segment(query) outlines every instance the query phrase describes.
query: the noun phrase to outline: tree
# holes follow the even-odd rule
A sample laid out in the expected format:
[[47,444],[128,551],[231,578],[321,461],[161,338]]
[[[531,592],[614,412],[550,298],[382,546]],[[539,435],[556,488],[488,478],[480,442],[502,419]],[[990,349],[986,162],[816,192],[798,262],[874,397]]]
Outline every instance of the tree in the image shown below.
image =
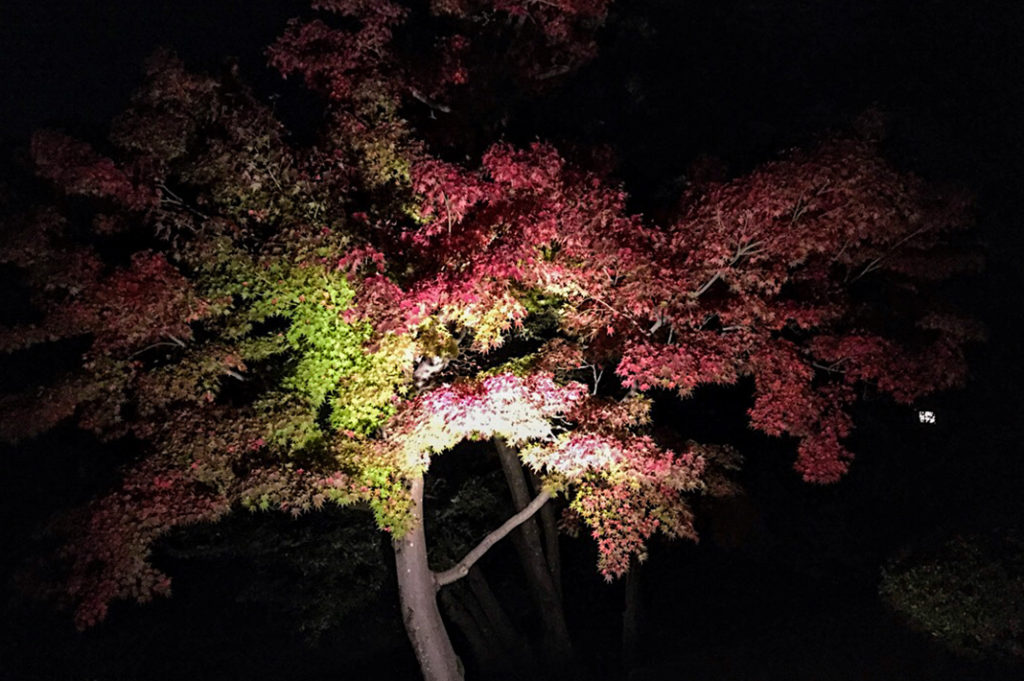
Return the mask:
[[[928,299],[927,283],[971,264],[949,248],[954,231],[968,224],[964,197],[937,191],[886,164],[869,138],[830,138],[733,181],[692,188],[662,225],[631,214],[602,153],[566,156],[544,142],[521,147],[498,141],[500,114],[465,132],[465,150],[484,149],[478,158],[452,162],[464,111],[502,111],[498,95],[507,82],[524,97],[568,75],[588,57],[607,2],[433,2],[434,20],[386,0],[325,0],[315,4],[334,18],[293,24],[269,52],[272,64],[323,97],[325,123],[314,145],[295,144],[272,110],[235,79],[192,76],[169,54],[157,54],[130,109],[115,122],[106,153],[56,132],[36,133],[31,150],[36,172],[56,190],[54,206],[19,209],[1,256],[31,292],[36,317],[0,333],[6,352],[61,342],[86,348],[72,370],[3,401],[5,439],[24,439],[69,420],[103,438],[136,440],[140,458],[126,464],[121,485],[69,519],[66,595],[81,627],[98,623],[111,600],[169,594],[170,580],[147,562],[153,542],[173,527],[217,520],[236,508],[304,513],[331,503],[368,507],[380,529],[391,534],[406,630],[427,681],[459,679],[463,673],[438,608],[438,591],[469,576],[487,549],[518,528],[534,595],[542,606],[560,600],[553,514],[534,527],[534,515],[561,499],[564,527],[586,529],[598,545],[598,569],[609,579],[623,575],[654,533],[695,539],[689,496],[729,490],[723,474],[737,459],[731,448],[691,443],[673,449],[649,434],[652,399],[673,392],[685,398],[699,385],[753,380],[752,428],[797,440],[796,470],[809,482],[836,482],[853,458],[842,442],[854,426],[846,410],[864,388],[905,403],[964,381],[963,344],[978,335],[974,326]],[[517,512],[442,570],[429,565],[424,527],[424,477],[433,459],[465,440],[491,440],[499,452]],[[570,654],[557,608],[541,608],[549,639]],[[485,58],[495,39],[509,45],[514,58],[500,66]]]

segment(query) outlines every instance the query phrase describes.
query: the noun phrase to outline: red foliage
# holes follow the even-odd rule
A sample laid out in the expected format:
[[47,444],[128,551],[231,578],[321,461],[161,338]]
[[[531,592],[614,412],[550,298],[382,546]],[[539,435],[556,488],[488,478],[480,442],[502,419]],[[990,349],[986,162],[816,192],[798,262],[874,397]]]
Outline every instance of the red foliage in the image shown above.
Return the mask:
[[[566,299],[562,320],[565,331],[580,340],[593,357],[613,358],[623,386],[640,391],[661,388],[688,394],[701,383],[735,383],[743,375],[753,375],[758,390],[750,424],[774,436],[785,433],[801,438],[797,467],[807,480],[832,482],[845,470],[851,455],[840,444],[852,427],[843,410],[853,397],[834,380],[850,385],[866,381],[902,403],[961,383],[965,377],[961,344],[978,332],[946,333],[917,351],[910,340],[885,339],[856,330],[872,320],[862,314],[854,287],[876,270],[903,276],[900,264],[905,253],[918,257],[966,222],[963,201],[932,193],[919,181],[890,170],[864,142],[839,140],[756,171],[754,175],[692,197],[675,222],[663,230],[623,214],[623,196],[598,177],[572,168],[551,148],[540,144],[523,151],[499,144],[486,153],[476,173],[437,161],[420,162],[414,173],[426,224],[406,236],[425,262],[424,277],[392,293],[391,308],[416,311],[404,321],[409,329],[432,314],[457,324],[466,320],[443,310],[475,308],[474,319],[496,309],[507,317],[501,332],[522,321],[524,310],[506,302],[519,289],[538,288]],[[935,330],[962,325],[953,318],[933,317],[925,325]]]
[[57,184],[68,194],[100,197],[112,200],[129,210],[142,210],[154,206],[158,200],[158,193],[143,180],[139,182],[117,166],[110,159],[101,157],[88,145],[56,132],[40,131],[33,135],[31,147],[32,156],[40,176]]
[[[92,197],[94,235],[118,234],[133,223],[151,228],[157,239],[119,268],[70,237],[53,212],[42,212],[0,252],[0,259],[26,271],[42,322],[0,334],[0,350],[80,335],[92,343],[77,373],[39,392],[46,405],[32,427],[4,427],[8,439],[24,437],[74,414],[82,425],[108,437],[132,434],[150,455],[128,471],[122,488],[94,503],[67,551],[80,624],[95,623],[111,599],[166,593],[170,583],[147,563],[151,542],[173,526],[217,518],[235,504],[300,513],[330,500],[368,503],[386,529],[400,531],[408,476],[424,471],[431,458],[467,438],[501,437],[522,448],[521,457],[561,493],[598,542],[600,570],[619,576],[655,531],[694,537],[686,493],[729,488],[711,473],[713,454],[693,444],[666,450],[646,434],[654,390],[689,396],[701,385],[753,379],[752,428],[798,439],[795,469],[809,482],[837,481],[853,457],[842,443],[854,426],[846,411],[865,384],[903,404],[965,380],[962,345],[982,335],[978,328],[927,303],[918,284],[963,269],[966,259],[950,255],[950,233],[968,224],[965,200],[891,168],[864,139],[832,139],[729,182],[704,184],[684,196],[666,225],[626,213],[626,193],[605,174],[580,168],[548,144],[493,144],[474,166],[435,159],[403,112],[414,101],[444,114],[458,89],[486,86],[488,50],[503,44],[516,80],[536,83],[576,68],[589,57],[609,0],[435,0],[441,31],[425,55],[403,55],[395,45],[409,11],[391,0],[322,0],[314,5],[343,19],[294,23],[270,51],[270,63],[328,98],[327,128],[313,150],[294,150],[270,111],[236,88],[187,75],[173,59],[154,62],[147,90],[117,127],[115,141],[127,160],[119,164],[58,133],[36,134],[32,152],[40,175],[71,195]],[[318,408],[336,394],[384,405],[363,434],[324,427]],[[916,299],[907,320],[867,302],[893,282]],[[241,407],[220,396],[225,376],[257,394]],[[267,359],[305,371],[289,384],[271,371],[249,379]],[[4,397],[4,412],[25,418],[39,398]],[[194,203],[170,190],[171,179],[188,188]],[[174,346],[157,360],[147,353]]]
[[67,597],[76,605],[76,623],[81,629],[94,625],[105,617],[109,602],[118,599],[131,599],[144,603],[156,595],[170,595],[170,579],[147,562],[152,542],[171,527],[218,519],[230,510],[230,501],[199,486],[192,476],[155,456],[128,473],[119,490],[94,502],[86,511],[88,518],[84,531],[77,532],[62,552],[72,563],[66,589]]
[[380,71],[390,65],[390,48],[393,28],[404,20],[407,10],[388,0],[335,0],[315,3],[316,7],[358,20],[360,26],[354,30],[335,29],[318,20],[302,23],[294,20],[288,30],[269,50],[270,63],[286,77],[293,74],[301,75],[310,89],[323,93],[335,100],[347,100],[367,81],[380,76]]
[[168,338],[189,339],[193,333],[189,324],[203,316],[206,305],[191,294],[189,282],[160,254],[145,252],[134,255],[129,267],[115,272],[99,283],[95,289],[70,305],[70,314],[83,320],[82,327],[90,330],[94,336],[93,350],[97,352],[112,353],[141,348],[147,344]]
[[[678,454],[660,449],[647,437],[631,437],[627,441],[599,436],[575,436],[549,454],[556,469],[561,461],[570,477],[579,476],[578,490],[570,507],[589,527],[598,547],[598,569],[610,580],[628,571],[631,557],[636,556],[643,561],[646,556],[646,542],[655,531],[660,531],[671,537],[696,539],[692,513],[681,495],[703,489],[704,458],[689,452]],[[611,475],[597,473],[612,470]]]

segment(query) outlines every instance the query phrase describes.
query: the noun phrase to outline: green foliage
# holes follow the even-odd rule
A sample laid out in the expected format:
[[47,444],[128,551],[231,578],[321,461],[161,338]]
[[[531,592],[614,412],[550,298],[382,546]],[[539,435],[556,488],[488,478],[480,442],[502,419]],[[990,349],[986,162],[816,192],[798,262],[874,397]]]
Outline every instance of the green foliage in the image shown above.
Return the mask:
[[567,303],[566,299],[560,296],[554,295],[537,288],[529,288],[518,299],[525,309],[528,315],[519,333],[523,338],[530,339],[545,338],[549,337],[552,331],[558,328],[563,309]]
[[905,616],[913,626],[933,636],[960,654],[1024,657],[1024,544],[1014,535],[999,538],[972,536],[957,536],[933,550],[890,562],[883,569],[880,593],[890,607]]
[[357,477],[357,491],[362,493],[364,499],[373,513],[377,527],[400,537],[411,528],[410,524],[413,519],[411,501],[406,489],[406,481],[401,472],[392,466],[363,465],[359,470]]
[[[195,269],[195,281],[205,299],[212,301],[209,328],[233,345],[241,366],[278,357],[279,390],[300,400],[306,407],[306,417],[292,429],[285,424],[267,434],[278,444],[291,443],[302,448],[318,440],[315,424],[321,420],[333,430],[349,430],[361,434],[371,434],[393,411],[392,399],[404,377],[404,357],[394,343],[380,344],[374,353],[366,350],[373,330],[365,323],[344,319],[355,293],[342,271],[322,265],[325,259],[345,252],[346,239],[326,231],[289,244],[277,239],[255,256],[226,234],[216,234],[199,240],[182,254],[186,263]],[[280,396],[259,401],[260,410],[271,416],[280,406]]]

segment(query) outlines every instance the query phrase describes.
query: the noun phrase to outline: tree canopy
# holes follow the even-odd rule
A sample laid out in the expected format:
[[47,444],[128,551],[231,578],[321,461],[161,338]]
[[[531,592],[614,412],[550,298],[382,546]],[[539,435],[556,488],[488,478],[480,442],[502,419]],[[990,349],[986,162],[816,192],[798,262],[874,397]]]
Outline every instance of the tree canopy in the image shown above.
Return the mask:
[[[976,264],[951,246],[957,231],[970,225],[967,198],[893,168],[881,156],[870,124],[854,135],[832,135],[733,180],[691,184],[658,221],[631,213],[608,150],[508,144],[497,123],[505,101],[552,88],[592,57],[608,1],[438,1],[412,8],[387,0],[323,0],[320,18],[292,23],[267,54],[282,76],[300,77],[324,111],[314,141],[303,144],[231,70],[217,77],[192,74],[172,55],[160,52],[147,65],[144,83],[105,141],[92,146],[55,131],[38,131],[30,148],[35,171],[53,190],[49,205],[7,205],[13,229],[0,254],[30,293],[33,315],[0,333],[6,353],[62,342],[82,360],[47,383],[2,398],[4,438],[16,442],[70,421],[104,439],[136,442],[140,457],[125,464],[122,483],[75,515],[63,555],[70,570],[64,593],[82,627],[101,621],[110,601],[169,594],[171,580],[148,563],[152,542],[176,526],[217,520],[236,508],[304,513],[331,503],[369,507],[380,529],[400,539],[421,528],[422,478],[433,459],[465,440],[495,439],[539,477],[538,493],[504,533],[556,496],[564,501],[563,526],[584,529],[598,544],[598,569],[609,578],[623,575],[654,533],[694,538],[692,495],[725,493],[738,455],[728,447],[691,443],[674,446],[653,435],[650,404],[668,393],[689,397],[698,386],[752,381],[751,428],[796,441],[795,470],[810,483],[835,483],[854,457],[844,444],[854,426],[848,409],[866,389],[905,404],[965,381],[963,346],[981,331],[930,295],[929,284]],[[435,589],[463,577],[489,543],[429,577]]]

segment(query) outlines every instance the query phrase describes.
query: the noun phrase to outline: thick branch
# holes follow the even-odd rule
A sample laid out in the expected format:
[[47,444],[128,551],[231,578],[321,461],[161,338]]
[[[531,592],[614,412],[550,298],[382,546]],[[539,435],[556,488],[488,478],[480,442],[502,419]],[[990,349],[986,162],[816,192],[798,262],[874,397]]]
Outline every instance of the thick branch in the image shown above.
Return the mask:
[[467,575],[470,569],[491,547],[524,522],[532,517],[552,496],[546,491],[542,491],[531,503],[489,534],[458,563],[448,570],[435,574],[435,583],[440,587],[458,580]]

